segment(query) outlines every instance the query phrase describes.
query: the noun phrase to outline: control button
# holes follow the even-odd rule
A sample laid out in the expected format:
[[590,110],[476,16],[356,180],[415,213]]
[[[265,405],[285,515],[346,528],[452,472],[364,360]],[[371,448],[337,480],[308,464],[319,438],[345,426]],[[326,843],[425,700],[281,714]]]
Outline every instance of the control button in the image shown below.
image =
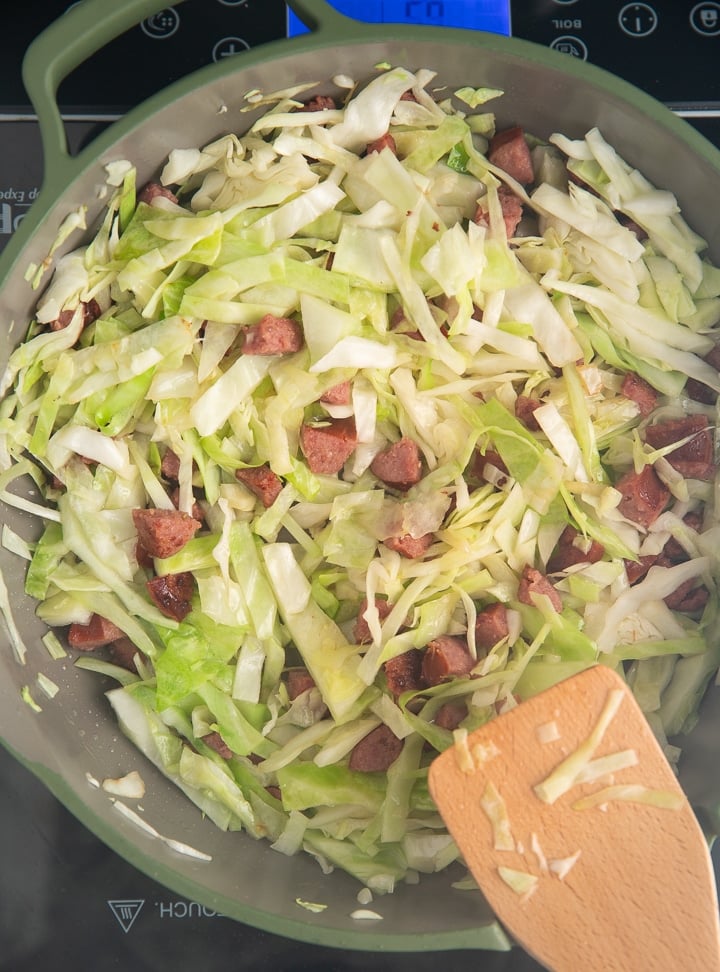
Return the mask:
[[212,60],[216,62],[237,54],[249,49],[251,47],[244,39],[232,36],[227,36],[218,41],[213,48],[212,53]]
[[550,45],[551,49],[586,61],[588,57],[588,49],[584,42],[579,38],[573,35],[564,35],[556,38]]
[[693,29],[698,33],[705,36],[715,36],[720,34],[720,4],[713,2],[703,2],[696,5],[690,12],[690,22]]
[[218,2],[225,6],[232,7],[240,7],[248,5],[249,0],[218,0]]
[[554,0],[555,3],[563,5],[569,5],[573,4],[577,2],[577,0]]
[[632,37],[642,37],[647,36],[655,30],[658,24],[658,15],[652,6],[643,3],[626,4],[620,11],[618,17],[619,24],[624,33]]
[[156,14],[143,20],[140,25],[143,32],[149,37],[153,39],[166,39],[172,36],[177,32],[180,22],[179,14],[171,6],[160,11]]

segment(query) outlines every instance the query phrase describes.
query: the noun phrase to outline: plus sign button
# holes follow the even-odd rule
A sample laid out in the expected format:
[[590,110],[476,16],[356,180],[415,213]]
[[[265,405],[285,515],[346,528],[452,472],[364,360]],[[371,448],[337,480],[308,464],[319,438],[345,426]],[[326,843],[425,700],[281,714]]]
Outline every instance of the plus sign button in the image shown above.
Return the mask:
[[213,61],[217,62],[246,50],[248,50],[250,46],[244,39],[232,36],[228,36],[219,40],[212,49],[212,57]]

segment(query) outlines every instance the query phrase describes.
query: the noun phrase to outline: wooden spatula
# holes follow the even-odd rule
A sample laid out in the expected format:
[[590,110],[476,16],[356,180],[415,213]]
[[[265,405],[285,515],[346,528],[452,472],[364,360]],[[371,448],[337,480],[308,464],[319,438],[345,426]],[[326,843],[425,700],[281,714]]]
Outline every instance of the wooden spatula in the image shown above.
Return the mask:
[[720,969],[720,930],[714,873],[707,843],[692,810],[646,720],[620,675],[599,664],[528,700],[457,742],[432,763],[429,789],[470,870],[503,926],[536,960],[555,972],[706,972]]

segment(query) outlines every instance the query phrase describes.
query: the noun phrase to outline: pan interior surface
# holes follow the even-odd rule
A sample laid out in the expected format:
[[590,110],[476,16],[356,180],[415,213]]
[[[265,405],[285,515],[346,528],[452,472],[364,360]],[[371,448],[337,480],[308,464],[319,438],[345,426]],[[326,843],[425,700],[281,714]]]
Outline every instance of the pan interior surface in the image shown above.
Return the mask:
[[[506,949],[511,945],[478,895],[452,886],[462,871],[423,876],[418,886],[403,885],[373,904],[383,921],[362,923],[350,917],[357,908],[358,882],[337,871],[327,875],[307,856],[287,857],[244,835],[222,833],[140,756],[116,727],[103,692],[111,686],[93,674],[75,669],[71,656],[52,661],[40,641],[46,630],[23,591],[23,572],[16,557],[2,548],[0,561],[14,621],[28,652],[20,665],[6,643],[0,682],[0,733],[5,743],[97,836],[151,877],[225,915],[288,937],[329,945],[372,950],[406,950],[464,948]],[[498,104],[498,126],[519,125],[543,138],[556,130],[577,138],[594,126],[656,185],[673,190],[690,225],[708,240],[710,254],[720,258],[720,224],[707,204],[720,190],[718,153],[659,105],[605,74],[568,64],[533,45],[463,32],[409,30],[387,39],[281,45],[243,55],[239,69],[227,64],[202,71],[145,104],[100,138],[77,159],[76,174],[69,185],[54,184],[51,171],[41,199],[41,210],[30,216],[22,250],[3,261],[7,276],[0,291],[0,319],[16,322],[2,350],[3,368],[13,345],[18,343],[38,296],[23,278],[28,263],[41,264],[65,217],[85,205],[90,226],[103,208],[99,194],[108,162],[129,158],[137,167],[139,185],[157,175],[170,148],[201,146],[229,130],[244,131],[256,116],[243,96],[251,90],[267,92],[316,81],[309,94],[337,90],[330,79],[341,73],[363,81],[372,77],[380,63],[435,70],[437,87],[489,86],[506,92]],[[700,724],[683,743],[681,781],[705,825],[715,832],[720,785],[706,769],[716,762],[717,690],[711,686]],[[137,768],[148,786],[142,816],[161,836],[189,845],[212,860],[189,858],[143,830],[91,782],[121,776]],[[34,686],[41,671],[61,687],[55,699],[43,699],[32,689],[42,711],[21,703],[22,690]],[[31,514],[4,506],[4,522],[28,541],[37,537],[37,522]],[[298,901],[328,906],[311,912]],[[62,246],[66,250],[78,244],[75,236]]]

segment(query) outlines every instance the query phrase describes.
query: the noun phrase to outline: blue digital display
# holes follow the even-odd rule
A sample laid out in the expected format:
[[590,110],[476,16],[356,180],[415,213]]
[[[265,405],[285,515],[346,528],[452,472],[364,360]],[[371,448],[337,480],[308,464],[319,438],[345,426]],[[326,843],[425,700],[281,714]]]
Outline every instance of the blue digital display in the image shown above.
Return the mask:
[[[341,13],[358,20],[373,23],[418,24],[481,30],[509,36],[511,32],[510,0],[332,0],[332,5]],[[288,23],[288,36],[294,36],[308,30],[293,12],[289,10]]]

